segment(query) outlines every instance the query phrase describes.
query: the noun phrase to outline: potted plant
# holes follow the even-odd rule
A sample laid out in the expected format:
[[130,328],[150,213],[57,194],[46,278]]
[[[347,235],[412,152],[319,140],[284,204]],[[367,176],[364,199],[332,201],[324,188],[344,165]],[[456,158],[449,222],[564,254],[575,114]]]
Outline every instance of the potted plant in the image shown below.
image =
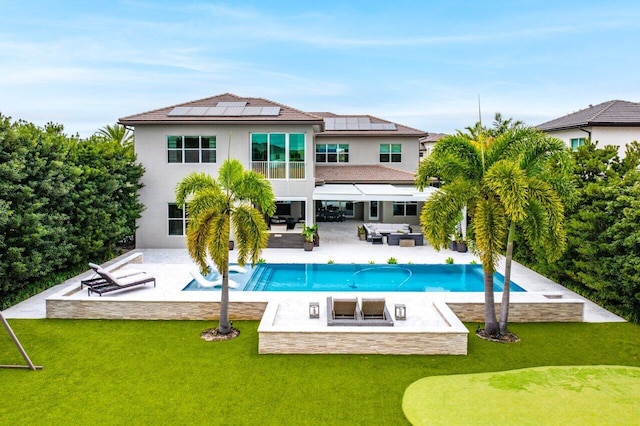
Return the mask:
[[357,226],[358,234],[359,238],[361,241],[365,241],[366,239],[366,233],[364,225],[360,226]]
[[303,247],[305,251],[312,251],[314,246],[314,242],[316,231],[316,230],[314,226],[305,226],[302,231],[302,235],[304,239]]
[[457,242],[455,238],[456,237],[452,237],[449,242],[449,249],[453,251],[457,251]]
[[456,232],[456,250],[459,252],[466,252],[467,250],[467,246],[462,234],[462,228],[460,224],[459,223]]
[[319,239],[318,229],[318,225],[316,224],[310,227],[312,228],[314,233],[314,237],[313,242],[315,247],[319,247],[320,237]]

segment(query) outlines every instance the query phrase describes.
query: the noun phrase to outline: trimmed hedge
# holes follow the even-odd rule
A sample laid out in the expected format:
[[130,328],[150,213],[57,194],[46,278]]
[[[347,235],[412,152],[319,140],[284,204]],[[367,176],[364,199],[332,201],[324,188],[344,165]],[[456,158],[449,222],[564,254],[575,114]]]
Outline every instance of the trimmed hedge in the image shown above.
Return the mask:
[[136,163],[133,148],[104,137],[93,136],[87,139],[66,136],[61,125],[47,124],[44,128],[22,121],[13,122],[0,114],[0,309],[5,308],[21,294],[29,295],[53,284],[47,278],[53,274],[75,269],[89,260],[103,260],[113,252],[117,242],[135,233],[135,221],[140,215],[143,207],[139,201],[138,190],[141,186],[140,179],[145,169]]

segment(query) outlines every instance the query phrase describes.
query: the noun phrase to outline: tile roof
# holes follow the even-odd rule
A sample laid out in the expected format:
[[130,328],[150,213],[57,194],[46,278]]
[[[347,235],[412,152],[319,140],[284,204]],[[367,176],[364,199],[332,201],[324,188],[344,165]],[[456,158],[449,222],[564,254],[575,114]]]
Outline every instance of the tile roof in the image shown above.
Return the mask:
[[553,120],[534,126],[541,130],[545,131],[554,130],[559,130],[590,126],[640,126],[640,103],[631,102],[619,100],[612,100],[593,106],[589,107]]
[[329,137],[352,136],[409,136],[416,137],[427,136],[427,132],[389,121],[385,120],[369,115],[342,115],[329,112],[311,112],[310,114],[324,118],[364,118],[372,123],[381,124],[391,124],[395,125],[395,130],[325,130],[316,134],[316,137]]
[[[120,118],[119,122],[125,125],[171,123],[234,122],[268,122],[268,121],[305,123],[314,124],[323,124],[322,118],[306,112],[261,98],[242,97],[229,93],[166,107]],[[168,115],[175,107],[216,107],[219,102],[246,102],[246,107],[279,107],[279,112],[277,116],[265,115],[223,116],[174,115]]]
[[346,165],[324,166],[316,165],[315,175],[317,181],[328,183],[402,183],[413,184],[415,180],[415,174],[407,171],[392,168],[378,165]]

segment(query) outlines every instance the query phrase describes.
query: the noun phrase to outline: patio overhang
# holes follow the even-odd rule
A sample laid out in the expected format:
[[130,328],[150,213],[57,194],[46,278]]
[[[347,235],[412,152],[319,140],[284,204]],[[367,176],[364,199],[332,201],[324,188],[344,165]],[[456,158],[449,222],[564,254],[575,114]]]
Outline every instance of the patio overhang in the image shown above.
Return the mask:
[[424,189],[424,191],[419,191],[415,186],[411,185],[373,184],[325,184],[314,189],[313,196],[313,200],[338,201],[412,201],[424,202],[438,189],[430,187]]

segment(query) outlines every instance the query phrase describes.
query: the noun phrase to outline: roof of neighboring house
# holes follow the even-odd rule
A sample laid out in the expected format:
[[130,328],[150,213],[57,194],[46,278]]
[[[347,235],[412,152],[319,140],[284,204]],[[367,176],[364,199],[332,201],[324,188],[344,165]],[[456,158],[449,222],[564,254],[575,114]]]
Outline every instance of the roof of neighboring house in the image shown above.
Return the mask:
[[126,125],[172,123],[217,123],[270,122],[268,121],[313,124],[323,124],[322,118],[306,112],[261,98],[242,97],[229,93],[166,107],[138,114],[127,116],[119,119],[120,123]]
[[315,136],[320,137],[360,136],[410,136],[415,137],[426,136],[427,132],[382,119],[369,115],[342,115],[329,112],[311,112],[312,115],[324,118],[324,130]]
[[446,136],[448,136],[448,134],[442,133],[428,133],[427,136],[423,137],[419,139],[420,147],[421,151],[422,150],[426,149],[425,144],[435,143],[436,142],[440,139]]
[[582,127],[597,126],[640,126],[640,103],[631,102],[619,100],[611,100],[594,106],[590,105],[589,107],[553,120],[534,126],[543,131],[570,129]]
[[398,183],[413,184],[415,180],[415,174],[410,172],[378,165],[347,165],[324,166],[316,165],[316,170],[315,175],[317,183],[378,183],[382,181],[386,183]]

